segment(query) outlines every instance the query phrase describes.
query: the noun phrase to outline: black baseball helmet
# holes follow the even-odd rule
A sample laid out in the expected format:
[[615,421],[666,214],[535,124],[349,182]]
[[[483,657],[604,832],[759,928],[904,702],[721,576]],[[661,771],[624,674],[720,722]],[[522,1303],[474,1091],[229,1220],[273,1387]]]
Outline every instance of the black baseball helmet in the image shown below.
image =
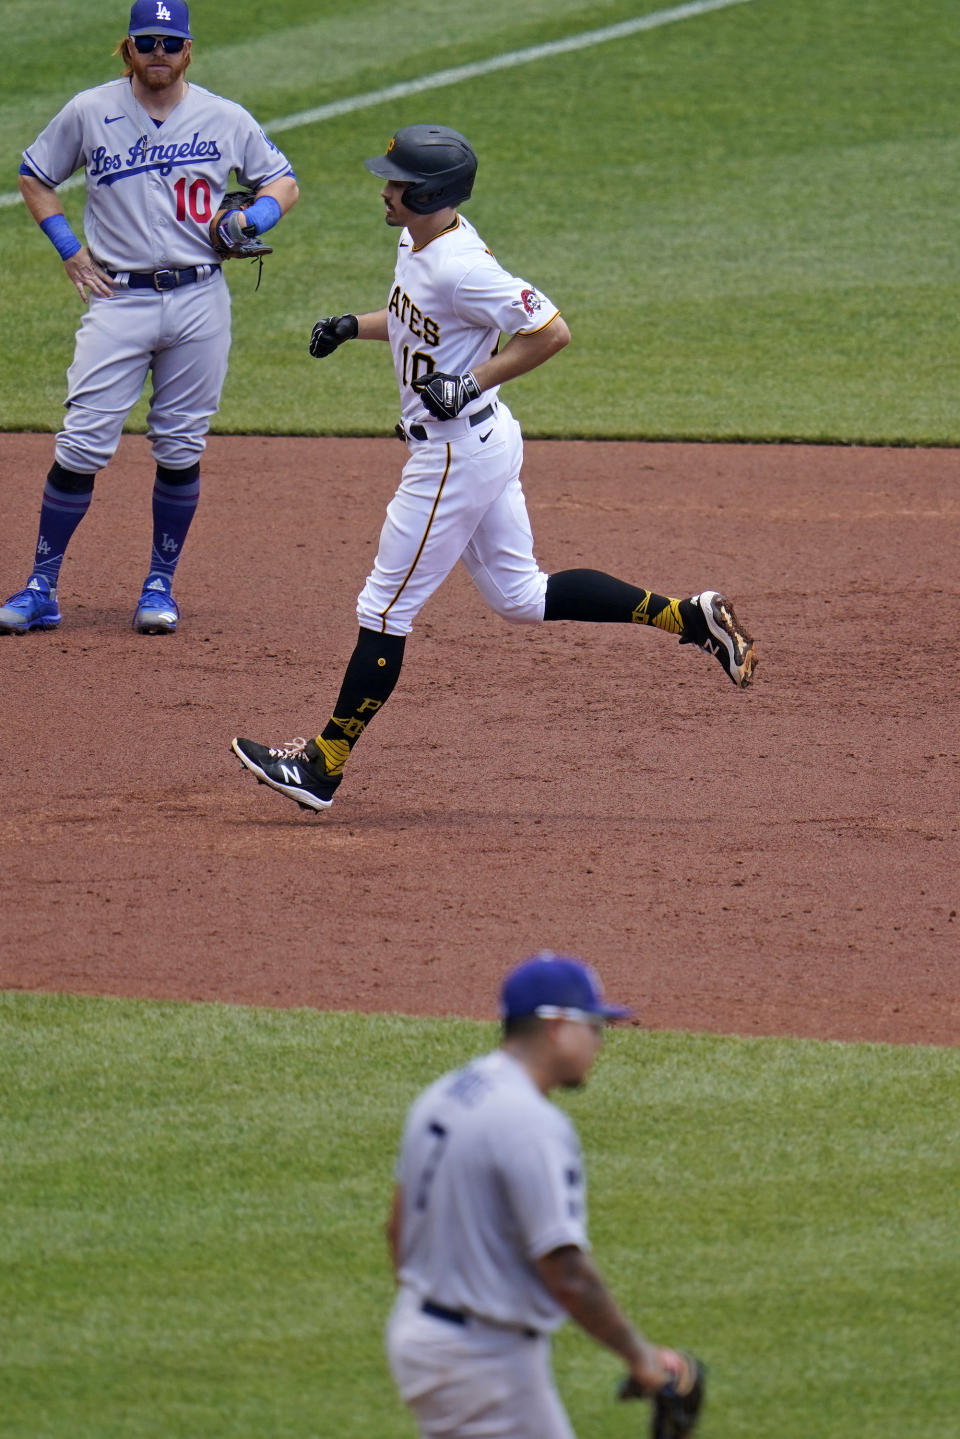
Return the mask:
[[404,194],[403,204],[416,214],[426,214],[461,203],[470,197],[478,164],[475,152],[462,134],[445,126],[418,124],[402,128],[391,138],[385,155],[366,160],[364,164],[372,173],[383,179],[413,182]]

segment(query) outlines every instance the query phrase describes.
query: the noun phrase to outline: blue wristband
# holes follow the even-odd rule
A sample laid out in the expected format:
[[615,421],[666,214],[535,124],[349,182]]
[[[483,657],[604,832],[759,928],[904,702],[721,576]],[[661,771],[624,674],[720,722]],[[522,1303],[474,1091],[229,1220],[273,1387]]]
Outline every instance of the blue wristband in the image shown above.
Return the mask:
[[279,203],[273,195],[263,195],[244,210],[244,220],[246,224],[253,224],[256,228],[256,234],[263,234],[275,225],[281,217],[283,212]]
[[57,250],[62,260],[66,261],[78,252],[82,247],[81,243],[74,234],[68,222],[63,214],[56,214],[40,222],[40,227]]

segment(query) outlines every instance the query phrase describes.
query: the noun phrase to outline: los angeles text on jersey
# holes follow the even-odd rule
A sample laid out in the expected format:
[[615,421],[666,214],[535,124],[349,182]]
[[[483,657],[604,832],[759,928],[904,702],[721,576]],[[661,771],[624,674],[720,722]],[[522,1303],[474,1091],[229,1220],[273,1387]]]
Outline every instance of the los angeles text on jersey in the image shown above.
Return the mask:
[[98,185],[110,185],[121,179],[149,171],[156,171],[165,176],[170,174],[175,167],[187,164],[196,159],[220,160],[222,152],[217,139],[201,139],[196,131],[191,140],[178,143],[148,146],[142,137],[127,150],[125,159],[120,153],[110,154],[104,145],[91,150],[88,166],[88,174],[97,178]]
[[394,289],[388,305],[388,311],[393,312],[401,322],[406,324],[413,335],[423,339],[425,343],[435,347],[440,341],[439,327],[433,319],[423,314],[398,284]]

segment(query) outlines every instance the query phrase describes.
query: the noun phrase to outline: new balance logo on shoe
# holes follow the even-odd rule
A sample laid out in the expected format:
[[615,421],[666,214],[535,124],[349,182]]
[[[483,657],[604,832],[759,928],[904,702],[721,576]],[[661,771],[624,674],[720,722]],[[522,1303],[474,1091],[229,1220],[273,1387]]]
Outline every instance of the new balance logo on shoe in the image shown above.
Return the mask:
[[243,765],[261,782],[269,786],[305,809],[316,811],[329,808],[336,790],[341,782],[341,776],[325,774],[320,764],[316,769],[304,752],[306,740],[298,739],[278,748],[271,748],[246,739],[235,738],[230,747]]
[[696,640],[686,635],[681,636],[681,643],[693,643],[717,660],[736,687],[743,689],[750,684],[758,662],[755,643],[752,637],[740,623],[729,600],[717,591],[705,591],[691,598],[699,609],[705,623],[706,633]]

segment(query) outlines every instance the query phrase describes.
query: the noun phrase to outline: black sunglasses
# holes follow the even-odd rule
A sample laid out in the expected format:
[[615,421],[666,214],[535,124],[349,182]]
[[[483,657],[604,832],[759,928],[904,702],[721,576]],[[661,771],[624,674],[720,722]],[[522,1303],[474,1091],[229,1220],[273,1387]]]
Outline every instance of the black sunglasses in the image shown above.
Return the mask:
[[162,36],[142,35],[131,36],[137,52],[144,55],[152,53],[158,44],[162,45],[164,52],[168,54],[175,54],[182,51],[186,40],[182,37],[166,35]]

